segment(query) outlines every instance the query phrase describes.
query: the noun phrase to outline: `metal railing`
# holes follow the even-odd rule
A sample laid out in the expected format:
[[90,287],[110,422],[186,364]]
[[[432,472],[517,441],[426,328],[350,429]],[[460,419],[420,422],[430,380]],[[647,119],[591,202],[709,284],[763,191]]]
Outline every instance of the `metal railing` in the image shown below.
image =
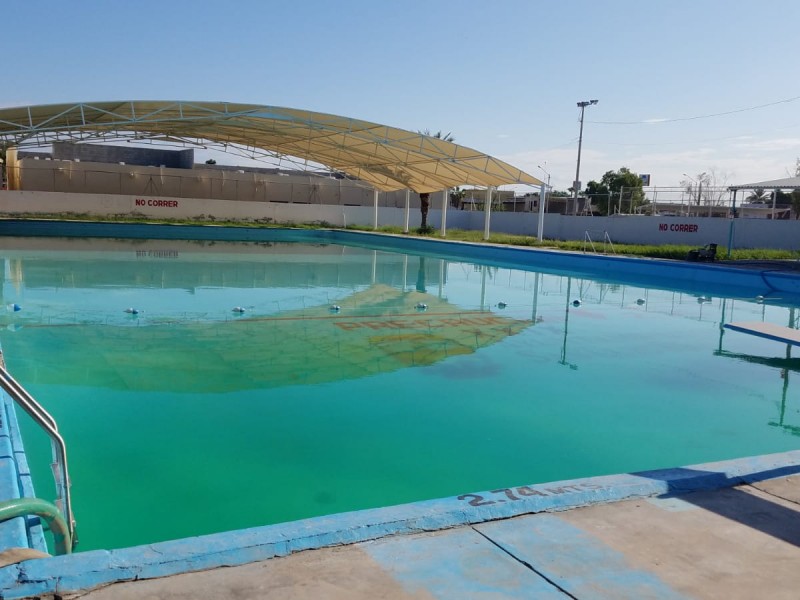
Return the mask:
[[75,532],[75,523],[71,503],[70,489],[65,442],[59,433],[54,419],[7,371],[4,366],[0,364],[0,386],[47,434],[50,438],[53,458],[52,469],[55,482],[57,496],[56,505],[64,516],[72,547],[78,543]]

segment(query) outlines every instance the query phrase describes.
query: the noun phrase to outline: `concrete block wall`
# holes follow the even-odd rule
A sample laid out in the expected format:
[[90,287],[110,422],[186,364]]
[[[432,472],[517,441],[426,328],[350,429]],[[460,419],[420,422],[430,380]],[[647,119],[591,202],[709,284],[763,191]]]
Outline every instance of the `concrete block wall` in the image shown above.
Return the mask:
[[[0,212],[9,215],[28,213],[80,213],[100,216],[135,214],[168,219],[205,218],[286,223],[327,222],[334,226],[360,225],[372,226],[374,217],[371,190],[359,187],[359,193],[368,195],[363,205],[329,204],[310,203],[308,195],[293,193],[288,197],[299,201],[272,202],[259,199],[249,201],[200,198],[182,198],[127,194],[92,194],[31,191],[0,191]],[[588,234],[592,241],[602,243],[606,231],[613,243],[705,245],[712,242],[726,248],[730,238],[733,248],[767,248],[800,250],[800,221],[774,221],[762,219],[730,219],[699,217],[657,217],[635,216],[586,217],[545,214],[543,231],[545,239],[584,240]],[[491,216],[491,231],[520,235],[537,236],[538,213],[493,212]],[[405,192],[398,194],[380,194],[378,226],[403,226],[405,218]],[[446,228],[483,231],[485,217],[482,211],[461,211],[448,208]],[[329,199],[342,199],[338,179],[329,184],[321,184],[316,194]],[[428,216],[430,226],[440,229],[442,218],[441,203],[433,203]],[[419,204],[411,207],[409,223],[411,229],[420,226]],[[399,195],[401,207],[394,207]]]

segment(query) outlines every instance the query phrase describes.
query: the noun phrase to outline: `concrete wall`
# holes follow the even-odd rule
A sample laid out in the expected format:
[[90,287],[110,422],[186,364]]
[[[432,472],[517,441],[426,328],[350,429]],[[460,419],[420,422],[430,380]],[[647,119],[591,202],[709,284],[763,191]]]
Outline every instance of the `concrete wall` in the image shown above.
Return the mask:
[[[139,215],[170,219],[201,218],[284,223],[327,222],[334,226],[358,225],[372,226],[374,211],[372,206],[354,206],[298,202],[238,201],[197,198],[178,198],[147,195],[89,194],[29,191],[0,191],[0,214],[40,213],[44,214],[75,213],[104,216],[113,215]],[[602,243],[606,231],[613,243],[668,244],[683,244],[699,246],[714,242],[726,248],[731,234],[734,248],[767,248],[800,250],[800,220],[785,220],[660,217],[634,216],[586,217],[546,214],[544,218],[544,237],[548,239],[584,240],[587,232],[593,241]],[[522,235],[535,236],[537,232],[538,213],[493,212],[491,216],[491,231]],[[391,205],[397,203],[403,206],[406,196],[402,194],[380,194],[378,226],[403,226],[405,210]],[[484,212],[457,210],[450,208],[447,213],[447,228],[483,231],[484,227]],[[428,221],[435,229],[441,226],[441,194],[433,196]],[[418,228],[420,221],[418,206],[412,206],[410,214],[410,228]]]

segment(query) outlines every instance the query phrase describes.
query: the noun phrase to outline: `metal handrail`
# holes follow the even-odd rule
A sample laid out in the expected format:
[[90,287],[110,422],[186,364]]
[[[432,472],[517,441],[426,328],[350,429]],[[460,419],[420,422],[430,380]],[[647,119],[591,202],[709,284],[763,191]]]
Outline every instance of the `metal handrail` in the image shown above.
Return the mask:
[[8,372],[3,365],[0,365],[0,386],[50,437],[53,459],[52,468],[56,486],[57,498],[56,504],[61,510],[65,518],[70,539],[73,547],[77,544],[74,515],[72,511],[66,449],[64,440],[59,433],[55,420]]
[[44,519],[48,524],[49,528],[53,535],[55,551],[57,555],[70,554],[73,548],[71,536],[68,526],[58,508],[49,502],[36,498],[19,498],[0,503],[0,523],[14,518],[34,515]]

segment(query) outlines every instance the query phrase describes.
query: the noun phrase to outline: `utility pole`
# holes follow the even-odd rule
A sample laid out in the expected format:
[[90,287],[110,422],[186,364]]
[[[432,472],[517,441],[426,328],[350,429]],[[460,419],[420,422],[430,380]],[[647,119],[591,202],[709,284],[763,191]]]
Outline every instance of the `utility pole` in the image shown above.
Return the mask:
[[596,105],[598,102],[597,98],[592,100],[578,102],[577,105],[581,110],[580,121],[580,127],[578,151],[576,173],[575,180],[573,183],[574,212],[577,212],[577,200],[579,191],[581,187],[580,176],[580,166],[582,143],[582,137],[584,118],[584,112],[586,107],[592,105]]

